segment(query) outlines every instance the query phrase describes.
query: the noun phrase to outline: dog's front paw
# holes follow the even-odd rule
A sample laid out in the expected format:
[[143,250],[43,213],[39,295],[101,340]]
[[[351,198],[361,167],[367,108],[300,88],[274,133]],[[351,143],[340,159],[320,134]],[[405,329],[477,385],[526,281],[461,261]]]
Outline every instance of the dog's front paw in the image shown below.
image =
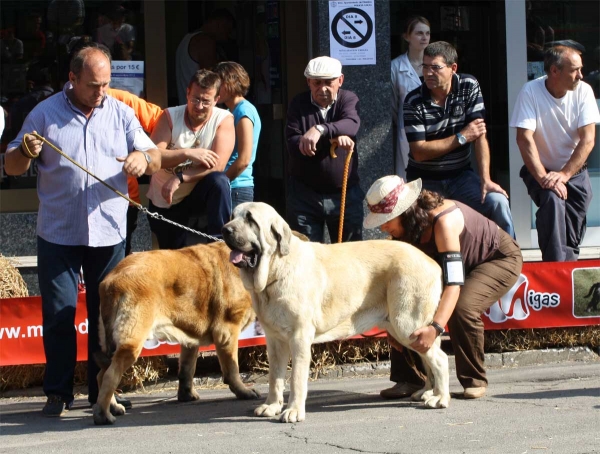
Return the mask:
[[178,391],[178,393],[177,397],[179,402],[188,402],[195,401],[200,399],[200,397],[196,390],[192,388],[188,389],[184,389],[180,388]]
[[275,416],[280,414],[282,409],[283,405],[278,403],[276,404],[264,404],[256,408],[254,411],[255,416],[270,417]]
[[250,400],[262,398],[259,392],[254,388],[244,388],[246,387],[239,389],[232,389],[232,390],[238,399],[243,400]]
[[435,409],[444,408],[448,408],[449,404],[449,396],[432,395],[425,400],[425,407]]
[[295,408],[288,408],[281,414],[280,418],[280,422],[289,423],[301,422],[305,420],[305,412]]
[[95,425],[111,425],[115,423],[116,419],[110,412],[106,412],[102,410],[102,409],[98,404],[94,404],[93,409],[93,417]]

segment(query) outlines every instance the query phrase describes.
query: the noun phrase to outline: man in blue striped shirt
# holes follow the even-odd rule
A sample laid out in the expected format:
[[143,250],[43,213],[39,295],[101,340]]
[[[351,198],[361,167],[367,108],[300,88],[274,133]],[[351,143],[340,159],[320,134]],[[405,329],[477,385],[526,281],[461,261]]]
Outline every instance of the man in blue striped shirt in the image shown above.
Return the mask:
[[71,62],[69,79],[63,90],[37,105],[27,117],[17,137],[9,144],[5,159],[5,170],[8,175],[20,175],[28,170],[33,159],[37,161],[39,208],[37,225],[38,275],[42,301],[44,348],[46,359],[44,391],[48,399],[43,411],[44,416],[61,416],[73,403],[73,380],[77,354],[75,320],[78,290],[78,275],[82,268],[86,284],[86,298],[88,317],[88,401],[95,404],[98,394],[97,374],[99,370],[93,359],[93,353],[99,350],[98,326],[99,316],[99,283],[125,255],[126,217],[128,202],[81,170],[30,133],[37,131],[75,161],[121,192],[127,194],[127,176],[137,177],[156,172],[161,166],[161,154],[144,132],[132,109],[105,94],[111,79],[110,53],[105,47],[93,43],[75,53]]
[[[486,134],[485,109],[480,87],[476,79],[470,75],[457,73],[457,53],[453,46],[443,41],[428,44],[424,52],[423,69],[424,84],[407,95],[404,107],[404,119],[407,138],[410,145],[409,161],[407,169],[407,181],[422,178],[423,187],[464,203],[492,220],[514,238],[514,228],[506,191],[491,180],[489,171],[490,153]],[[471,142],[474,147],[479,175],[471,168]]]

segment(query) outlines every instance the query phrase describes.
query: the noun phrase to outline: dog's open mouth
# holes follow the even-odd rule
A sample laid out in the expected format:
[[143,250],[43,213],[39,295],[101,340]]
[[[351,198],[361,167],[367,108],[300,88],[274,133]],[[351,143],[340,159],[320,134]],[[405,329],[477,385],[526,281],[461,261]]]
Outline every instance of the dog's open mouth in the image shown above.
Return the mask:
[[253,268],[257,266],[258,260],[258,255],[255,251],[243,252],[235,249],[230,252],[230,260],[233,265],[240,268]]

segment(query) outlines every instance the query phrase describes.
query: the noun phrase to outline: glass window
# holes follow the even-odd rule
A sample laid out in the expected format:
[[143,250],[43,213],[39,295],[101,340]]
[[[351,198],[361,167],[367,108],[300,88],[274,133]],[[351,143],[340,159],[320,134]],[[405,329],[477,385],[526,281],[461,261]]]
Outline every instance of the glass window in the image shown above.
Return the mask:
[[109,47],[113,60],[113,79],[111,86],[125,89],[143,96],[144,86],[144,30],[143,1],[37,0],[19,1],[3,0],[0,24],[0,47],[2,64],[0,70],[0,100],[5,116],[5,128],[1,138],[0,173],[0,185],[1,189],[18,188],[34,188],[36,183],[35,164],[25,177],[8,177],[4,174],[3,155],[7,145],[19,132],[26,116],[39,102],[61,90],[68,78],[70,54],[76,46],[89,41],[96,41]]
[[[564,43],[578,47],[582,53],[584,81],[592,86],[597,101],[600,107],[600,28],[598,20],[600,16],[600,2],[594,2],[583,0],[566,2],[553,0],[526,1],[526,23],[528,79],[530,80],[544,75],[543,68],[543,49],[554,43]],[[600,125],[596,125],[596,131],[595,146],[588,159],[588,170],[591,180],[594,194],[600,194]],[[587,215],[587,227],[600,227],[600,204],[593,201]],[[532,228],[535,228],[533,216]]]

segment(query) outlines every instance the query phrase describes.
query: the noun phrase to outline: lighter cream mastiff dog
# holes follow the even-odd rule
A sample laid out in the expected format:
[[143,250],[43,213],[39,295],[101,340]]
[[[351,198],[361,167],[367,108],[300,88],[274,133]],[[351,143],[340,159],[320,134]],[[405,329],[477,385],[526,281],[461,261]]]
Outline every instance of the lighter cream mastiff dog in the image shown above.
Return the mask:
[[246,388],[239,375],[238,360],[238,340],[240,332],[254,320],[250,296],[243,286],[238,270],[229,262],[230,249],[222,242],[205,245],[198,245],[176,250],[156,250],[130,255],[118,264],[100,284],[100,312],[99,333],[102,350],[94,356],[102,370],[98,373],[99,395],[93,410],[94,422],[99,425],[115,423],[115,415],[125,414],[125,408],[115,402],[114,394],[123,374],[138,358],[147,339],[165,340],[180,343],[178,400],[184,402],[200,399],[192,384],[199,346],[214,343],[225,382],[239,399],[254,399],[261,396],[253,389]]
[[[411,345],[409,337],[415,330],[432,322],[442,291],[441,268],[422,252],[403,242],[377,240],[327,245],[302,241],[293,235],[288,225],[271,206],[263,203],[243,203],[235,209],[232,220],[223,227],[224,240],[232,250],[231,261],[240,268],[243,283],[252,296],[253,305],[266,336],[269,365],[269,392],[266,402],[254,410],[257,416],[279,416],[282,422],[304,421],[311,352],[311,344],[346,338],[366,331],[376,326],[389,332],[404,346]],[[427,384],[412,397],[423,401],[428,408],[443,408],[449,406],[448,356],[441,350],[439,337],[426,354],[422,355],[428,374]],[[292,367],[289,402],[283,413],[284,380],[290,353],[292,358]]]

